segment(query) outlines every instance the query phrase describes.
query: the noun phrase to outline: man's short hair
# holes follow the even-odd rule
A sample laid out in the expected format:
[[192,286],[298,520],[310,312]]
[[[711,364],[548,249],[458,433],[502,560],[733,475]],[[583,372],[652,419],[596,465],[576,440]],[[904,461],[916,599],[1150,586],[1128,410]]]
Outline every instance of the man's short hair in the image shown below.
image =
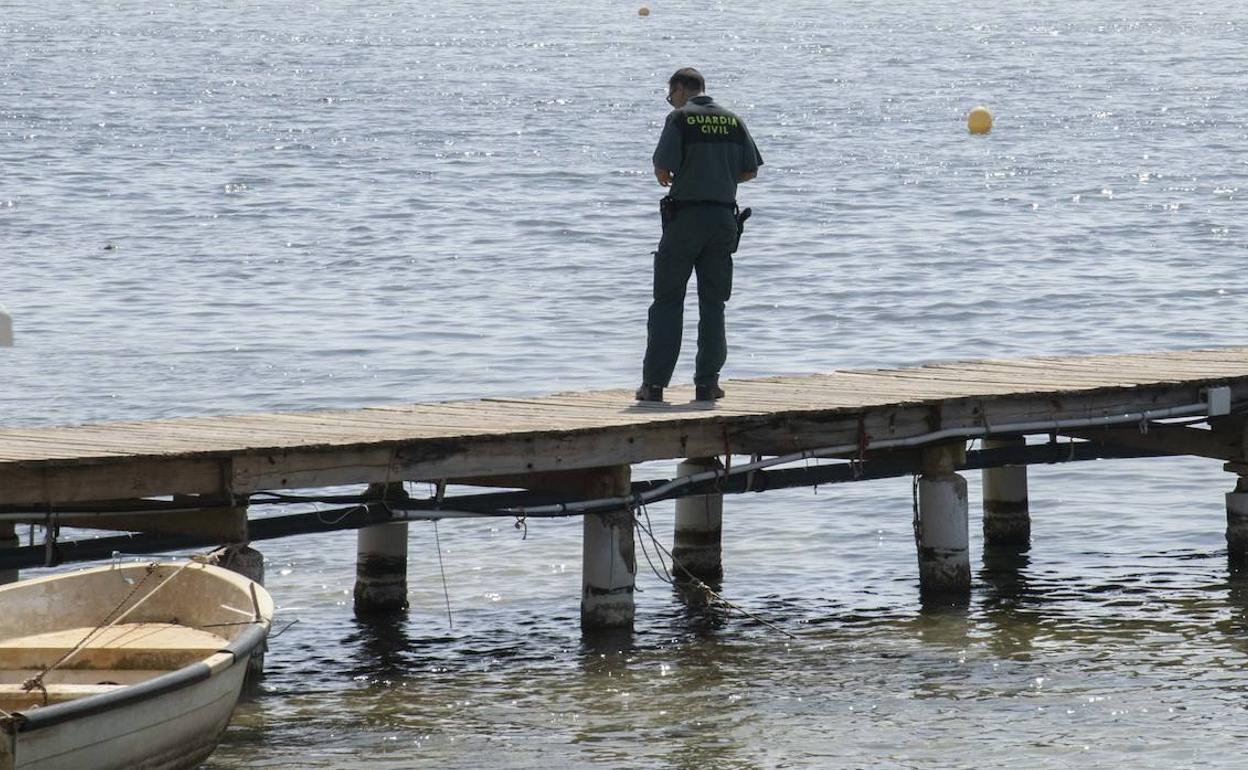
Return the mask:
[[705,81],[701,73],[692,67],[688,67],[677,70],[669,79],[669,90],[678,86],[695,91],[699,93],[705,91]]

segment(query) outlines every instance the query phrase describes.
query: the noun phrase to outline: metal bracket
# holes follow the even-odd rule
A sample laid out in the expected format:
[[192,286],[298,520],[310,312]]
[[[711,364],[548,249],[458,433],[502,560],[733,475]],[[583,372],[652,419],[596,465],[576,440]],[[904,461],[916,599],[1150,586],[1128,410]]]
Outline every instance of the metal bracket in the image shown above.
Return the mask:
[[1205,400],[1208,406],[1207,414],[1211,417],[1226,415],[1231,412],[1231,390],[1229,386],[1209,387],[1205,392]]

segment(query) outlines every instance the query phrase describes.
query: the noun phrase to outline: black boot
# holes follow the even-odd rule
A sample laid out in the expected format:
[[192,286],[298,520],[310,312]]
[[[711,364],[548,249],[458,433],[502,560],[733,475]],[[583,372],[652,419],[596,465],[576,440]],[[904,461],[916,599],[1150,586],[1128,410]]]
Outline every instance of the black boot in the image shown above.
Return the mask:
[[663,402],[663,386],[651,385],[643,383],[637,390],[635,394],[636,400],[640,402]]
[[716,381],[711,383],[695,385],[695,400],[700,401],[715,401],[721,399],[725,396],[724,390],[720,387]]

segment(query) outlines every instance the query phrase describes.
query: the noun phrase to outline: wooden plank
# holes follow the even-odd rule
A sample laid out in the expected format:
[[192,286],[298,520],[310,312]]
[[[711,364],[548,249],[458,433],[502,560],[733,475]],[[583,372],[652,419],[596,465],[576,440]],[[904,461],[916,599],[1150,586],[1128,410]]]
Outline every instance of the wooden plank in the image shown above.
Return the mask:
[[859,390],[878,396],[886,394],[894,400],[900,399],[907,402],[940,400],[946,398],[980,395],[1005,395],[1017,392],[1018,388],[999,383],[969,383],[956,378],[927,377],[905,374],[853,372],[844,374],[844,382],[853,384]]
[[623,424],[637,422],[639,418],[636,414],[607,412],[602,410],[570,408],[516,401],[512,402],[485,402],[469,405],[440,405],[435,409],[412,408],[410,413],[435,420],[460,420],[469,419],[491,421],[514,421],[519,425],[538,424],[549,424],[553,422],[584,427],[596,427],[600,425]]
[[510,402],[498,402],[480,401],[465,403],[452,403],[433,405],[410,405],[399,408],[388,408],[386,413],[399,415],[403,419],[416,419],[431,418],[437,420],[471,419],[532,421],[537,422],[554,419],[576,423],[593,424],[604,423],[627,418],[597,410],[570,409],[547,407],[536,409],[522,401]]
[[[968,364],[935,364],[912,370],[903,370],[887,373],[888,376],[904,378],[929,378],[935,380],[956,380],[972,384],[1013,386],[1019,394],[1040,387],[1056,390],[1069,389],[1086,389],[1089,385],[1088,378],[1074,378],[1049,369],[1009,369]],[[1090,381],[1099,386],[1113,386],[1117,384],[1102,376],[1096,376]]]
[[840,399],[849,405],[858,402],[864,405],[883,405],[893,403],[944,398],[962,391],[970,392],[967,388],[948,384],[924,382],[920,380],[878,375],[867,372],[843,372],[835,379],[794,382],[768,382],[765,386],[779,390],[804,393],[814,397]]
[[80,446],[89,451],[114,451],[118,446],[125,447],[130,446],[142,448],[159,439],[161,435],[156,431],[150,431],[144,436],[139,436],[114,430],[109,427],[101,425],[40,429],[36,428],[12,429],[0,432],[0,445],[11,443],[37,443],[48,446]]
[[1056,378],[1044,376],[1020,377],[1010,373],[930,370],[922,375],[934,381],[947,383],[964,382],[967,392],[1008,396],[1058,395],[1068,393],[1084,393],[1093,391],[1137,387],[1134,383],[1125,385],[1108,383],[1103,380],[1077,381],[1067,378]]
[[1095,428],[1065,431],[1061,434],[1107,444],[1163,452],[1171,454],[1203,457],[1228,461],[1236,460],[1241,456],[1243,447],[1238,438],[1206,430],[1166,425],[1153,425],[1147,433],[1142,433],[1136,428]]
[[[211,420],[183,426],[186,431],[202,442],[203,451],[219,451],[240,448],[244,451],[265,451],[305,446],[349,446],[374,442],[373,438],[356,430],[348,429],[340,430],[329,426],[320,431],[291,424],[278,415],[268,415],[262,420],[257,417],[248,417],[248,423]],[[421,436],[433,437],[458,435],[461,431],[431,426],[419,432]],[[408,439],[412,431],[402,431],[391,437],[377,440],[396,441]]]
[[[219,543],[246,543],[247,539],[247,508],[222,508],[152,514],[75,516],[71,515],[58,515],[57,522],[62,526],[145,533],[152,534],[185,535],[215,538]],[[31,523],[42,522],[42,517],[32,517]]]
[[[227,419],[207,419],[184,425],[186,431],[207,441],[233,441],[240,437],[251,437],[249,445],[255,447],[297,445],[309,439],[321,436],[308,426],[287,423],[282,415],[271,414],[249,417],[246,421]],[[333,435],[323,436],[326,443],[333,443],[354,437],[358,432],[333,431]]]
[[[90,428],[86,427],[58,432],[49,431],[42,437],[47,447],[77,447],[81,449],[80,455],[136,456],[185,453],[210,450],[223,451],[246,449],[252,442],[242,439],[255,437],[255,431],[238,431],[228,436],[214,434],[210,437],[202,435],[203,431],[184,432],[176,442],[165,443],[165,438],[157,433],[146,443],[113,432],[107,427],[102,425]],[[29,443],[41,440],[38,436],[21,437],[16,434],[8,434],[14,439]]]
[[[622,418],[618,424],[638,424],[650,422],[689,419],[707,416],[716,407],[702,402],[685,402],[672,400],[665,403],[645,403],[633,402],[624,408],[616,408],[609,412]],[[544,409],[569,407],[584,410],[587,414],[601,408],[586,404],[577,405],[544,400],[540,401],[528,400],[524,402],[507,402],[520,409],[525,403],[534,410],[533,414],[541,414]],[[760,410],[748,409],[726,409],[731,413],[743,415],[750,415],[764,413]]]
[[1217,366],[1209,364],[1174,362],[1169,363],[1123,360],[1097,360],[1081,362],[1065,362],[1052,364],[1063,368],[1090,371],[1123,372],[1156,377],[1159,381],[1190,380],[1207,379],[1221,377],[1241,377],[1245,374],[1236,366]]
[[1051,372],[1078,382],[1103,383],[1107,382],[1126,387],[1147,384],[1157,384],[1154,376],[1135,373],[1126,369],[1115,370],[1109,373],[1065,366],[1060,364],[1042,364],[1029,362],[985,361],[976,365],[985,369],[993,369],[1005,372]]
[[45,467],[33,467],[15,464],[0,464],[0,502],[17,505],[28,504],[89,502],[159,496],[177,493],[190,494],[226,494],[230,472],[223,467],[231,464],[229,460],[202,459],[196,460],[134,458],[124,461]]
[[956,368],[941,366],[925,367],[923,372],[936,376],[958,376],[974,382],[1013,384],[1017,390],[1044,388],[1056,391],[1065,390],[1084,390],[1094,388],[1126,388],[1147,384],[1156,384],[1157,380],[1150,377],[1123,378],[1120,374],[1106,373],[1090,373],[1056,370],[1052,368],[1011,367],[1000,365],[988,365],[972,366],[962,365]]
[[76,457],[112,457],[116,453],[109,450],[90,447],[79,447],[75,444],[61,440],[50,440],[33,434],[27,437],[16,436],[0,442],[0,462],[15,461],[25,461],[38,458],[51,457],[71,458]]
[[1005,368],[1046,370],[1089,377],[1126,377],[1134,380],[1179,381],[1202,379],[1210,377],[1243,377],[1246,373],[1236,369],[1212,368],[1205,366],[1181,367],[1165,367],[1144,366],[1125,362],[1101,363],[1090,365],[1086,362],[1057,361],[1048,363],[1023,361],[1017,362],[982,362],[982,365]]
[[375,441],[401,441],[415,438],[506,432],[502,429],[467,424],[462,420],[436,420],[431,417],[423,417],[418,420],[383,420],[334,417],[330,422],[324,418],[299,415],[275,415],[272,419],[274,424],[301,427],[310,435],[318,436],[335,443],[353,439],[360,443]]
[[1233,363],[1221,365],[1211,361],[1201,361],[1178,359],[1161,359],[1155,356],[1121,355],[1123,356],[1093,356],[1074,358],[1041,358],[1031,359],[1039,362],[1087,369],[1118,370],[1126,370],[1152,372],[1168,377],[1179,375],[1186,377],[1200,377],[1214,371],[1227,376],[1243,376],[1248,374],[1239,364]]
[[[923,400],[921,396],[909,391],[896,390],[892,393],[872,392],[868,394],[859,389],[779,388],[773,385],[760,386],[743,383],[732,384],[727,401],[739,399],[769,411],[782,410],[821,411],[853,409],[915,402]],[[725,384],[726,391],[730,385]]]

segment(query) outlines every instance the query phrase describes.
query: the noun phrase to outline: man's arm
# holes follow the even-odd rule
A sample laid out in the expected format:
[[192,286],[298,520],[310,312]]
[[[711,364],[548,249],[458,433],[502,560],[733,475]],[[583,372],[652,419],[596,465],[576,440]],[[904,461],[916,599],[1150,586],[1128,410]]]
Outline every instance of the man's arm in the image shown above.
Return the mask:
[[748,128],[741,122],[741,129],[744,135],[744,141],[742,145],[741,172],[738,179],[739,183],[751,181],[757,177],[758,169],[763,162]]
[[677,120],[678,112],[673,110],[667,117],[657,146],[652,157],[655,176],[661,186],[668,187],[672,184],[675,171],[679,169],[683,159],[682,142],[679,125]]

